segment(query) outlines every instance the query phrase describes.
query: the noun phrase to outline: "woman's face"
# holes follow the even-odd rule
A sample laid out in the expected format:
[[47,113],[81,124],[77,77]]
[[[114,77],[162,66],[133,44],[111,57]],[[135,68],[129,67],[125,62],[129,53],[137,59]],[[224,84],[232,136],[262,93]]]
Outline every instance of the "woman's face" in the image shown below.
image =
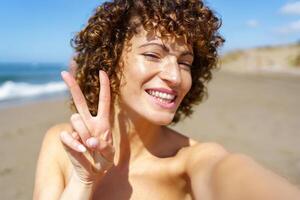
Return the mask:
[[176,111],[184,97],[190,89],[192,84],[190,67],[193,61],[193,55],[192,48],[184,42],[184,39],[180,39],[163,41],[153,34],[147,32],[142,28],[140,28],[139,34],[133,36],[129,42],[130,45],[126,44],[123,50],[121,58],[123,62],[123,76],[121,80],[120,94],[121,108],[126,110],[153,123],[160,125],[166,125],[171,123]]

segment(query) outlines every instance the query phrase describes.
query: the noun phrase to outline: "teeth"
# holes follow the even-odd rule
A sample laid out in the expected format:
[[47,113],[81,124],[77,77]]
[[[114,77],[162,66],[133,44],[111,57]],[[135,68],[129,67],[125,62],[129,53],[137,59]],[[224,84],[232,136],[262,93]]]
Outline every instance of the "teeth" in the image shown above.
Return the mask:
[[164,99],[165,100],[170,100],[170,101],[174,100],[175,96],[175,95],[165,93],[157,91],[149,90],[151,91],[148,91],[149,94],[160,99],[160,100]]

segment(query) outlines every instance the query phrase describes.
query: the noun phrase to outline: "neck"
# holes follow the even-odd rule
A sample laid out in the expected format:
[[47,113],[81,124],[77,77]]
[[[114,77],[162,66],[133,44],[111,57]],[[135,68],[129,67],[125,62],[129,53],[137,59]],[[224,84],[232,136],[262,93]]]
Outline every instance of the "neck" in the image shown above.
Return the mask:
[[148,156],[155,153],[154,145],[161,135],[162,130],[162,126],[156,125],[150,122],[139,116],[131,110],[127,109],[120,109],[120,106],[115,105],[112,120],[113,121],[112,126],[113,140],[116,152],[115,159],[116,165],[121,166],[127,166],[133,163],[137,160],[142,157]]

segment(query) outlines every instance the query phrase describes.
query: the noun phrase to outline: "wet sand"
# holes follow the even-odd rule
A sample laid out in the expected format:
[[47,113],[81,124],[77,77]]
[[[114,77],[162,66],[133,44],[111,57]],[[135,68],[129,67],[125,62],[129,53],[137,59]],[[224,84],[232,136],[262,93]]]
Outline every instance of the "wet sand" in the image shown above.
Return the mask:
[[[287,178],[293,183],[300,185],[300,105],[300,76],[282,75],[278,74],[272,75],[257,74],[259,75],[236,74],[224,72],[217,72],[214,79],[209,84],[209,98],[204,102],[196,107],[195,112],[192,117],[179,124],[174,128],[200,141],[212,141],[220,143],[230,151],[244,153],[250,155],[263,165],[268,168]],[[0,170],[0,183],[1,199],[31,199],[32,195],[35,167],[39,149],[44,134],[48,128],[55,124],[67,121],[70,113],[65,99],[50,99],[52,100],[42,101],[8,108],[0,109],[0,155],[1,159]]]

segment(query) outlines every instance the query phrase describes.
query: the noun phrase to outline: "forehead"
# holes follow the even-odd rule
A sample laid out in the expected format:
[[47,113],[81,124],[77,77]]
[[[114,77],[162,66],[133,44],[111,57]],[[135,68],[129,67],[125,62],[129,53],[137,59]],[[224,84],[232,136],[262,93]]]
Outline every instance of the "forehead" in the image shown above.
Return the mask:
[[[170,51],[177,52],[190,51],[192,54],[192,47],[190,44],[186,43],[186,41],[184,37],[176,38],[175,36],[171,36],[162,38],[160,34],[155,32],[154,30],[149,32],[145,30],[141,25],[137,30],[137,34],[134,34],[133,37],[129,40],[128,45],[129,45],[134,49],[135,49],[145,44],[152,43],[162,44],[167,47]],[[147,45],[147,47],[154,47],[158,45],[156,45]]]

